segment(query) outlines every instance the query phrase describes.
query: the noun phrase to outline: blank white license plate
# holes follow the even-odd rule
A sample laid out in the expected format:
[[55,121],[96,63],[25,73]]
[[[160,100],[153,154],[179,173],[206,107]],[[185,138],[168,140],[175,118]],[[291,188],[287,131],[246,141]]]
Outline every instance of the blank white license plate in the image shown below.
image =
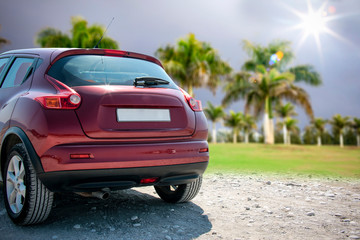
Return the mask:
[[170,117],[170,113],[169,109],[136,109],[122,108],[118,108],[117,111],[117,121],[120,122],[169,122],[171,121]]

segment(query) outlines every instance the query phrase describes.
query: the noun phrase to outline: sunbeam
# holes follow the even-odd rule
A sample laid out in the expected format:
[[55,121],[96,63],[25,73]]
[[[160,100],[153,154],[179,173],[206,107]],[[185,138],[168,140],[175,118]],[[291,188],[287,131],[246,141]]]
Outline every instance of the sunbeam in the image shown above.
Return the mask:
[[317,50],[322,58],[322,52],[321,35],[327,34],[351,46],[358,48],[355,44],[348,40],[331,29],[326,24],[332,21],[337,20],[348,16],[345,14],[337,14],[335,6],[327,6],[328,2],[329,1],[325,1],[318,9],[314,9],[312,5],[310,0],[307,0],[307,12],[302,12],[289,6],[290,5],[284,4],[283,7],[285,8],[296,16],[301,20],[299,22],[286,30],[290,31],[297,30],[301,30],[301,34],[297,42],[295,47],[295,51],[298,51],[304,44],[310,36],[313,36],[316,46]]

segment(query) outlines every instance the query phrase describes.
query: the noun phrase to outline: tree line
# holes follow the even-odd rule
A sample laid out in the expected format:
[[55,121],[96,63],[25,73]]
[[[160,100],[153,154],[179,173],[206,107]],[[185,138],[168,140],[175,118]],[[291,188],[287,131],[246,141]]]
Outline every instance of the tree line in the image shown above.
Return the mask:
[[[316,144],[321,147],[324,144],[330,145],[339,144],[341,148],[345,145],[356,145],[360,148],[360,118],[353,117],[352,120],[349,116],[344,117],[336,113],[331,119],[314,118],[306,128],[302,135],[298,126],[297,127],[298,119],[292,118],[298,114],[294,111],[294,106],[290,103],[276,105],[274,109],[274,115],[277,119],[275,131],[275,143],[292,144]],[[212,123],[212,133],[209,137],[209,141],[213,143],[222,142],[230,142],[237,143],[239,140],[245,143],[254,142],[264,142],[263,135],[256,139],[254,135],[258,129],[254,117],[246,113],[229,111],[229,115],[225,113],[223,106],[215,106],[209,101],[204,111],[207,117]],[[223,122],[224,125],[232,129],[231,133],[227,132],[223,132],[217,133],[215,125],[219,122]],[[330,125],[330,131],[326,129],[326,125]],[[220,139],[216,136],[220,134]],[[261,132],[264,130],[260,128]]]

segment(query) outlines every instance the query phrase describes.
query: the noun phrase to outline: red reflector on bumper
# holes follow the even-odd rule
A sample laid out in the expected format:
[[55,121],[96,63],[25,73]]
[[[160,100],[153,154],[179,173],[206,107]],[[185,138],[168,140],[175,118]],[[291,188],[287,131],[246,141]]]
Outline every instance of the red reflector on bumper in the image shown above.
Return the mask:
[[207,148],[202,148],[199,150],[199,154],[200,153],[208,152],[210,150]]
[[153,177],[155,178],[149,178],[141,179],[140,183],[143,184],[147,184],[156,182],[158,179],[158,177]]
[[73,159],[91,159],[95,157],[91,154],[70,154],[70,158]]

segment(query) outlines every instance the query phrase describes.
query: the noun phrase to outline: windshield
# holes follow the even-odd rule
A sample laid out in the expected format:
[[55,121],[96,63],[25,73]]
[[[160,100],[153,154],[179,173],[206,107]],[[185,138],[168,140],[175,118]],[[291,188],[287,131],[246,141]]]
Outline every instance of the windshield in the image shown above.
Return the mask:
[[71,56],[65,57],[55,62],[48,72],[48,75],[58,80],[71,87],[74,86],[99,85],[127,85],[129,86],[134,85],[134,79],[141,77],[148,77],[162,79],[168,81],[170,84],[163,84],[151,85],[151,87],[173,88],[178,89],[176,85],[164,70],[164,69],[155,63],[144,60],[132,58],[119,57],[95,55],[75,55]]

